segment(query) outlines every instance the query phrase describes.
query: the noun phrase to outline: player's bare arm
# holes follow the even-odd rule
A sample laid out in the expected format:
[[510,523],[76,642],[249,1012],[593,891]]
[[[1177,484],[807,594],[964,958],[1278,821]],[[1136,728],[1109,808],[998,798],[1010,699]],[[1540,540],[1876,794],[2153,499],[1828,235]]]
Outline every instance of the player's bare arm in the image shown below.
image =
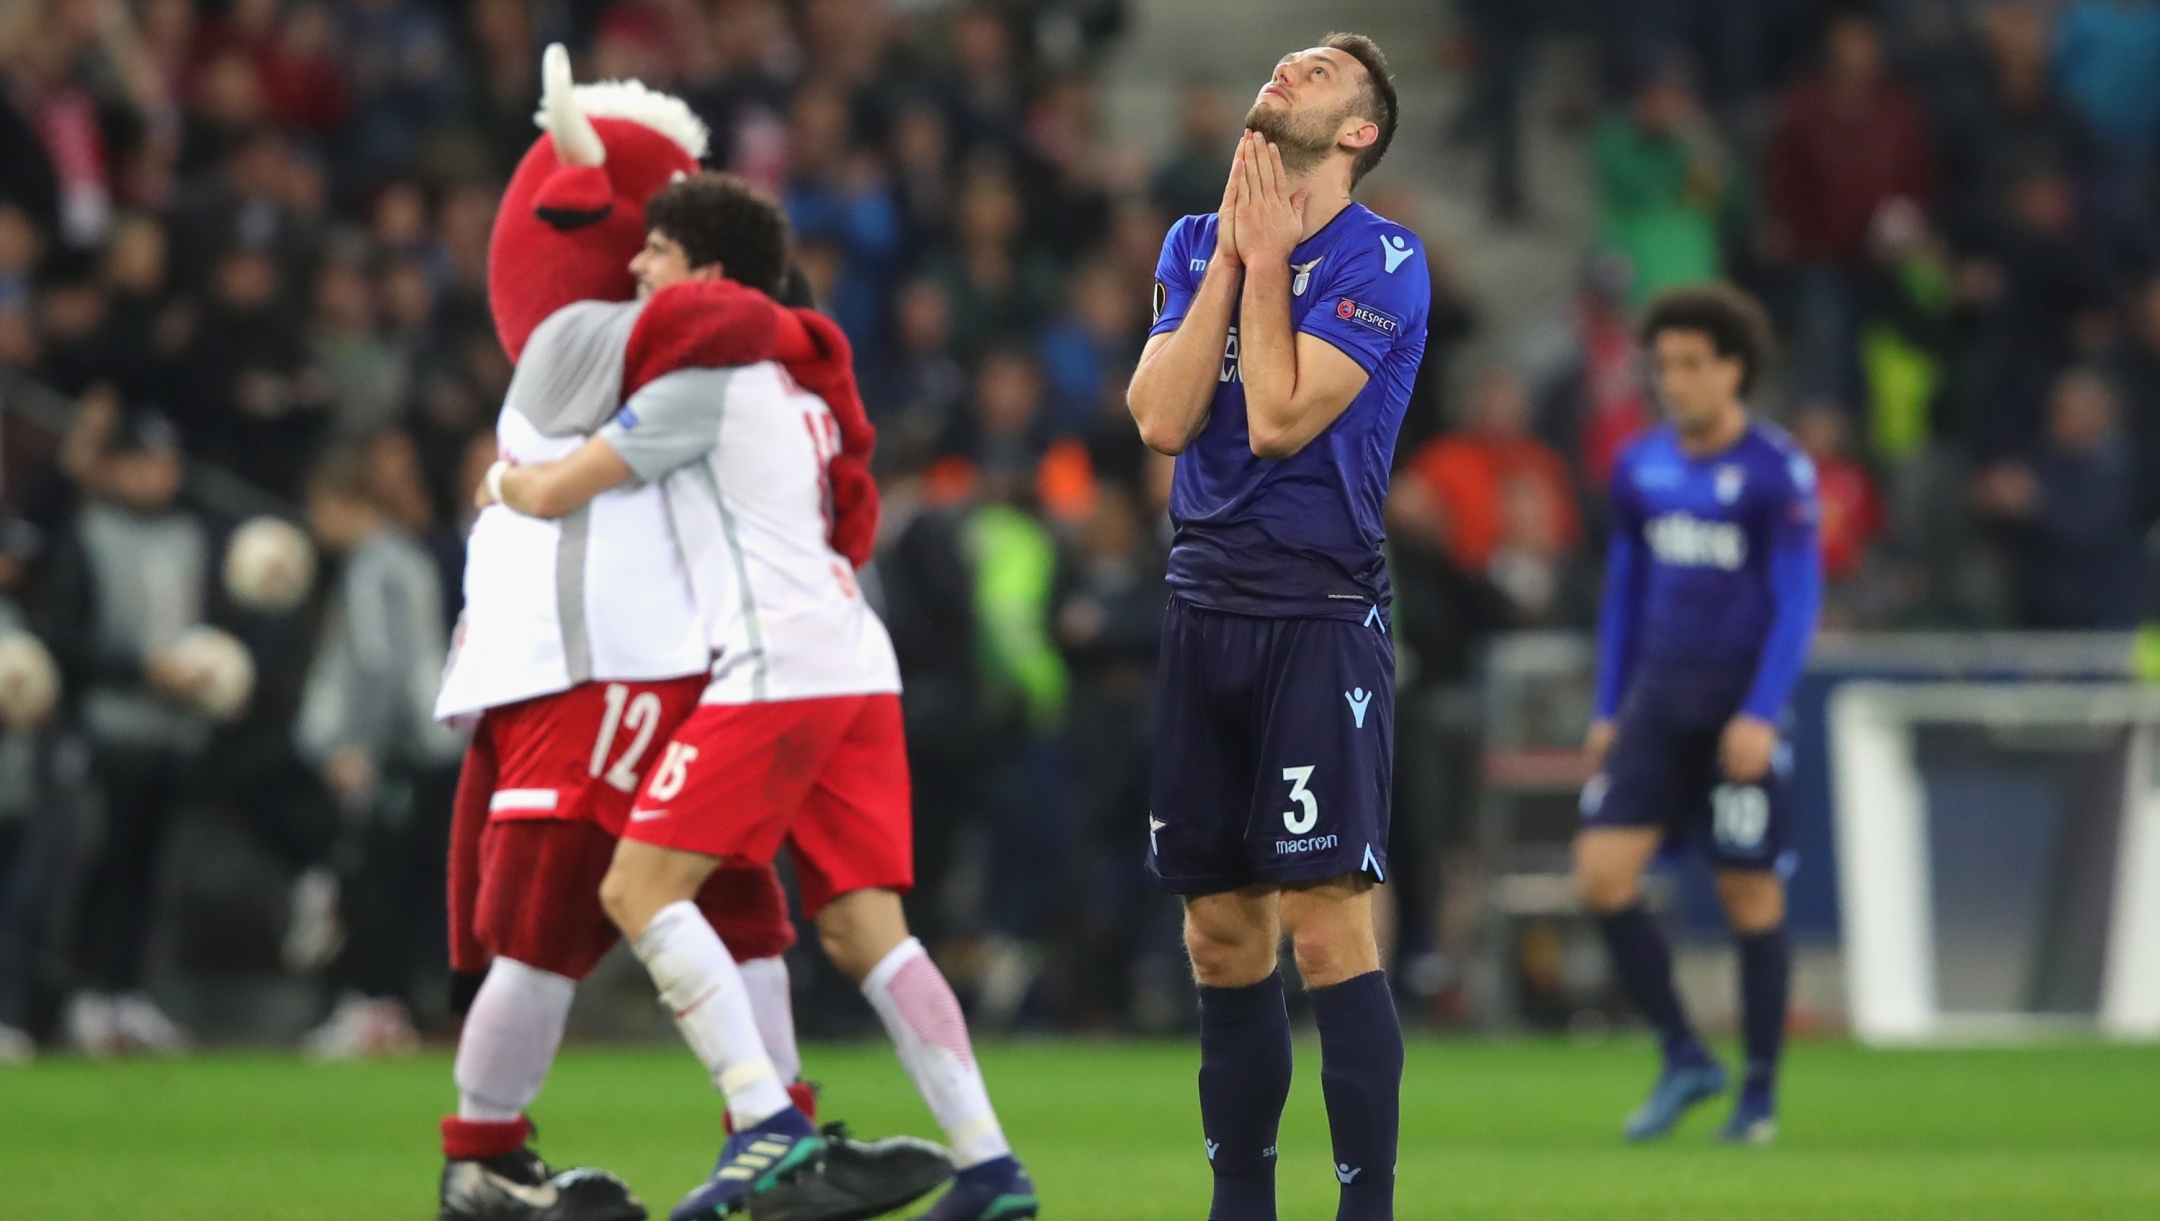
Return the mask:
[[553,519],[576,512],[598,496],[634,479],[634,472],[611,445],[602,438],[591,438],[568,457],[548,462],[516,466],[497,464],[475,495],[476,508],[499,503],[524,516]]
[[1222,363],[1231,322],[1237,307],[1242,266],[1235,237],[1235,215],[1245,182],[1244,167],[1252,136],[1240,140],[1218,215],[1217,243],[1201,284],[1182,323],[1175,330],[1149,338],[1129,386],[1127,401],[1144,443],[1157,452],[1173,456],[1182,452],[1207,422]]
[[[1368,374],[1349,356],[1322,338],[1293,330],[1290,315],[1290,253],[1319,226],[1308,219],[1309,189],[1294,189],[1277,147],[1251,132],[1243,143],[1251,146],[1243,160],[1246,185],[1237,210],[1239,241],[1246,267],[1241,309],[1240,358],[1252,452],[1265,459],[1291,458],[1346,410],[1368,380]],[[1341,211],[1338,203],[1319,222]]]

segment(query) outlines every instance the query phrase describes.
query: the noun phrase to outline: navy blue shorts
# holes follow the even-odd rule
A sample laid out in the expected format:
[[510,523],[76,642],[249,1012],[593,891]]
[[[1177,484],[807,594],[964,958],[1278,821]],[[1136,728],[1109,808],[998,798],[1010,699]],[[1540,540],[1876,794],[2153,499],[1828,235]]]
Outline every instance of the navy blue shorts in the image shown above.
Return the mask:
[[1756,784],[1735,784],[1726,779],[1719,760],[1720,737],[1744,694],[1744,683],[1735,682],[1722,691],[1693,684],[1668,689],[1638,682],[1625,700],[1617,720],[1617,732],[1602,771],[1585,786],[1580,803],[1584,828],[1659,828],[1668,846],[1693,841],[1718,869],[1790,871],[1794,802],[1790,745],[1780,739],[1769,772]]
[[1218,893],[1257,883],[1289,884],[1365,873],[1384,882],[1391,797],[1395,658],[1385,622],[1377,613],[1365,621],[1259,617],[1209,611],[1173,597],[1165,618],[1155,692],[1158,732],[1152,779],[1148,869],[1160,888],[1182,896]]

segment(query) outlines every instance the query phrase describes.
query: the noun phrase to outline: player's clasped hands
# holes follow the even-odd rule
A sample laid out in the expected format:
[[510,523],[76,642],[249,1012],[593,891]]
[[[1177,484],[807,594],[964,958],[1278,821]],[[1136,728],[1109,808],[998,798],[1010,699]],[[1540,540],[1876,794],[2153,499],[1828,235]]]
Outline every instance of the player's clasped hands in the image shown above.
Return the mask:
[[1258,132],[1247,131],[1239,140],[1219,216],[1216,258],[1229,258],[1233,267],[1266,262],[1285,263],[1303,235],[1305,202],[1309,191],[1293,191],[1279,149]]

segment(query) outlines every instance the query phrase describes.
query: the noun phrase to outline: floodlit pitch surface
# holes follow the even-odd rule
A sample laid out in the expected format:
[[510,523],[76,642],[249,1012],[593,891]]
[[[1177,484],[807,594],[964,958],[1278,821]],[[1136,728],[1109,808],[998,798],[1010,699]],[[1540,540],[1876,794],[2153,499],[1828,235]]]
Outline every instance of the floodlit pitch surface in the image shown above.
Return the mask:
[[[1645,1149],[1622,1146],[1618,1123],[1648,1082],[1647,1045],[1629,1038],[1589,1047],[1557,1042],[1413,1041],[1409,1051],[1398,1213],[1405,1221],[1856,1218],[1959,1221],[2160,1217],[2160,1049],[2086,1044],[2012,1050],[1878,1052],[1831,1043],[1801,1043],[1792,1053],[1781,1143],[1772,1149],[1723,1149],[1707,1143],[1722,1107],[1705,1107],[1671,1140]],[[0,1215],[51,1221],[157,1218],[161,1221],[420,1221],[433,1216],[436,1119],[448,1096],[448,1055],[438,1053],[392,1064],[324,1066],[257,1054],[97,1065],[61,1058],[0,1072]],[[983,1060],[1010,1132],[1039,1180],[1047,1218],[1075,1221],[1201,1221],[1209,1198],[1193,1090],[1196,1055],[1191,1043],[1041,1043],[988,1047]],[[660,1214],[706,1170],[719,1142],[715,1102],[688,1054],[671,1047],[571,1050],[536,1110],[547,1155],[602,1164],[628,1177]],[[851,1119],[862,1133],[931,1132],[926,1115],[882,1046],[811,1047],[831,1116]],[[1315,1044],[1304,1040],[1282,1144],[1281,1199],[1283,1221],[1324,1221],[1334,1210]]]

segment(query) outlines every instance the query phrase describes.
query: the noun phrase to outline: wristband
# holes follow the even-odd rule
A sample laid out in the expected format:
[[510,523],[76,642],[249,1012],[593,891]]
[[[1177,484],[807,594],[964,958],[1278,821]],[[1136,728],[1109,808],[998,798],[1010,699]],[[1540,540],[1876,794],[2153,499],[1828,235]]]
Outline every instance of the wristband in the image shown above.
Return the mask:
[[498,504],[505,504],[503,488],[503,479],[510,466],[507,461],[497,460],[488,467],[484,476],[483,483],[492,501]]

